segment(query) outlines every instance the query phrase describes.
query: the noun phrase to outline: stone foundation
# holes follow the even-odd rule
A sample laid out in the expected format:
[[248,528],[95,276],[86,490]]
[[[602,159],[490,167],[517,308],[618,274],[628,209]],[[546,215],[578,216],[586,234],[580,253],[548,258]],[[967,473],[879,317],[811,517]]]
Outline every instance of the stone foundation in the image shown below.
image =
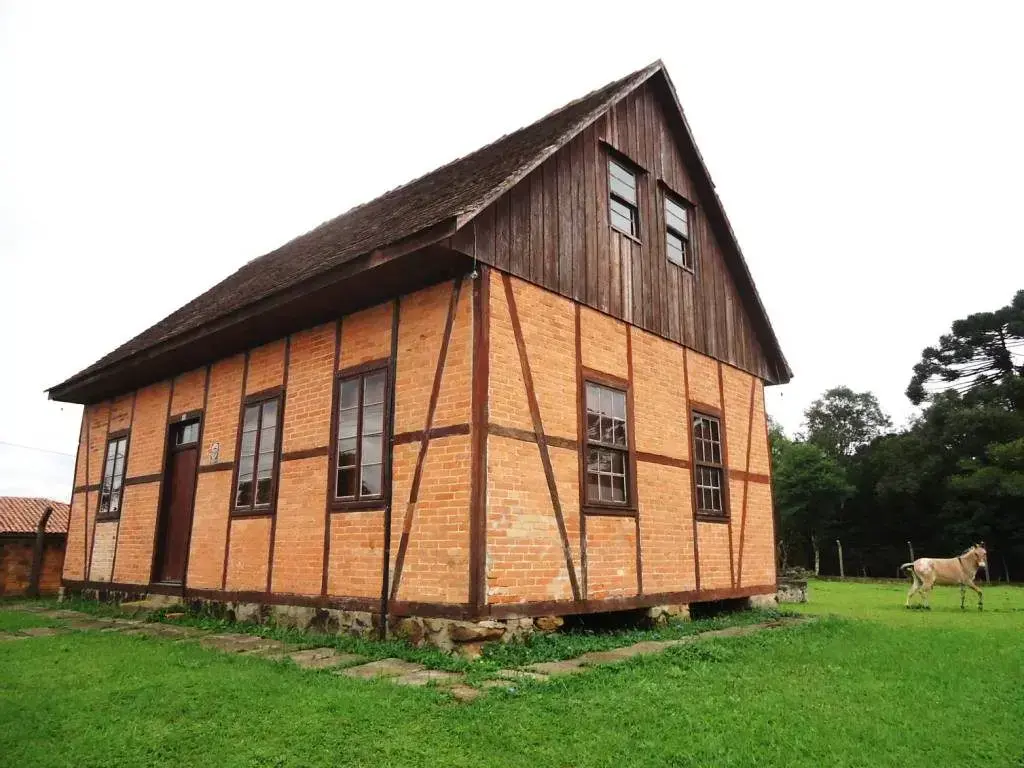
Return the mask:
[[806,579],[780,579],[778,582],[777,599],[779,603],[805,603],[809,600],[807,594],[808,588]]

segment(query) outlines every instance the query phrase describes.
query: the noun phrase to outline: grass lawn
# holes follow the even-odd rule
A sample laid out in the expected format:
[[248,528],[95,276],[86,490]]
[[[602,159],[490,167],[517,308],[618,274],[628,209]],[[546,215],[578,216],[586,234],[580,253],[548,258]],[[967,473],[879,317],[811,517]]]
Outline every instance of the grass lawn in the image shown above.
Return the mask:
[[[434,691],[358,681],[160,639],[91,632],[0,643],[0,764],[24,766],[207,765],[227,766],[406,765],[486,766],[649,765],[948,765],[958,761],[989,766],[1024,766],[1024,642],[1024,590],[1005,587],[986,590],[986,611],[959,611],[959,591],[935,589],[932,611],[905,611],[901,585],[814,583],[806,612],[832,616],[811,624],[739,638],[708,641],[544,684],[526,684],[514,692],[494,691],[470,704],[459,704]],[[0,605],[0,622],[16,620]]]

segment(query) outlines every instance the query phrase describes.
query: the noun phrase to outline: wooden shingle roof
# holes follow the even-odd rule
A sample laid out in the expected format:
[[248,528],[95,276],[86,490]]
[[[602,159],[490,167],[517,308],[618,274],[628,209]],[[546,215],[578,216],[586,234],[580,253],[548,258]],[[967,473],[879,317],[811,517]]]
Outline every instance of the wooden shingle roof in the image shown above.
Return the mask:
[[[164,345],[173,344],[213,322],[245,313],[251,307],[335,271],[351,262],[449,220],[458,229],[616,103],[658,72],[667,79],[663,64],[658,61],[562,107],[534,123],[362,205],[356,207],[248,263],[204,293],[72,377],[49,390],[51,399],[63,400],[81,396],[82,385]],[[785,363],[758,298],[755,313],[759,312],[769,330],[769,343]],[[741,271],[756,298],[756,290],[736,245]]]
[[37,526],[47,507],[52,507],[53,511],[47,522],[45,532],[49,534],[67,534],[69,519],[69,504],[36,497],[0,497],[0,535],[21,534],[35,534]]

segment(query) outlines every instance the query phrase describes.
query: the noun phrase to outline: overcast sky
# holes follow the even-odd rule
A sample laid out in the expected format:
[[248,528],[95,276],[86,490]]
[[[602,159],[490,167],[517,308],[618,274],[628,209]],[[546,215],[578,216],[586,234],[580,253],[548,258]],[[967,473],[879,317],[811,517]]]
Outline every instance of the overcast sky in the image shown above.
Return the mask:
[[1024,3],[630,3],[627,8],[587,3],[331,3],[50,3],[0,1],[0,427],[0,493],[69,498],[81,408],[46,401],[44,391],[166,315],[247,261],[308,229],[660,57],[666,63],[796,378],[769,391],[768,408],[791,431],[799,428],[804,407],[825,388],[842,383],[876,392],[898,424],[913,411],[902,394],[920,352],[963,314],[1003,306],[1024,283],[1020,223],[1024,200]]

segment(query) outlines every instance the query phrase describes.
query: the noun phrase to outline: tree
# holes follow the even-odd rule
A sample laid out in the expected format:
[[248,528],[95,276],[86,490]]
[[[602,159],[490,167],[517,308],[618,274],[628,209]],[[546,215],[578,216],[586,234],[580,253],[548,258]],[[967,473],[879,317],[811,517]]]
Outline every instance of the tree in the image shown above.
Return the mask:
[[791,441],[779,432],[772,444],[773,460],[773,494],[780,521],[780,542],[783,553],[787,554],[806,542],[810,543],[814,551],[814,571],[820,573],[820,542],[834,530],[843,503],[853,491],[838,463],[818,447],[805,442]]
[[[1024,289],[1017,292],[1010,304],[993,312],[979,312],[954,322],[950,334],[941,336],[937,347],[931,346],[923,349],[921,361],[914,367],[912,379],[906,391],[908,398],[916,405],[933,398],[937,394],[951,390],[963,395],[977,388],[1000,384],[1014,378],[1024,377]],[[1024,399],[1014,403],[1017,408],[1024,407]]]
[[839,386],[828,390],[805,411],[808,442],[818,447],[831,457],[838,458],[852,455],[858,447],[865,445],[892,427],[891,420],[882,410],[875,396],[870,392],[857,393],[845,386]]

